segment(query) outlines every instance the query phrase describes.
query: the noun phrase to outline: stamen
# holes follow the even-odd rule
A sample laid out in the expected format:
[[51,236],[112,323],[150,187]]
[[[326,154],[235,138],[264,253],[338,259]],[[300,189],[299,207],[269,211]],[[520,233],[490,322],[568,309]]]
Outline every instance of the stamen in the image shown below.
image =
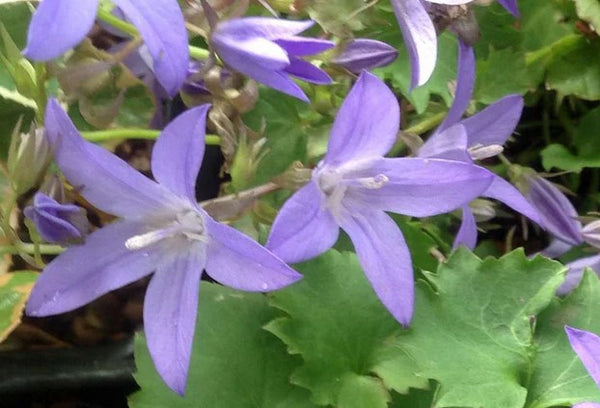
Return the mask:
[[358,179],[357,180],[362,186],[368,189],[378,189],[382,187],[389,182],[389,178],[384,174],[378,174],[377,176],[371,177],[366,178]]
[[497,144],[487,145],[477,144],[467,149],[469,154],[473,160],[480,160],[495,156],[503,152],[503,147]]
[[174,227],[151,231],[147,233],[139,235],[134,236],[128,239],[125,243],[125,247],[129,250],[136,250],[144,248],[157,242],[165,238],[173,235],[177,232],[178,228]]

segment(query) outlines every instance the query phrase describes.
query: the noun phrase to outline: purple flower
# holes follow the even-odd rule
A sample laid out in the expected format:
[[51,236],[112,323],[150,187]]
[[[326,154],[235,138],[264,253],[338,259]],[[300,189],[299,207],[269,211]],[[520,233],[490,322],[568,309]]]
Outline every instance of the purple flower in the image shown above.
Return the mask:
[[34,288],[26,308],[28,315],[44,316],[62,313],[79,307],[112,290],[128,284],[154,272],[147,291],[144,306],[144,324],[149,350],[158,372],[169,386],[180,394],[184,393],[196,317],[199,283],[203,269],[217,281],[232,288],[250,291],[267,291],[279,289],[298,280],[301,276],[256,242],[234,229],[214,221],[195,201],[194,184],[203,158],[205,123],[209,106],[205,105],[186,111],[167,126],[157,141],[151,159],[152,171],[158,183],[146,178],[114,155],[94,144],[84,141],[56,100],[50,100],[46,113],[46,127],[57,163],[69,182],[93,205],[122,219],[90,234],[83,245],[72,247],[48,264]]
[[[409,54],[411,66],[411,89],[417,86],[424,84],[430,77],[435,67],[437,56],[437,37],[436,30],[430,17],[427,10],[430,3],[450,5],[456,5],[469,3],[473,0],[437,0],[433,1],[417,0],[390,0],[391,4],[394,9],[398,23],[403,35]],[[498,0],[510,13],[516,16],[518,15],[516,0]]]
[[33,205],[27,206],[24,210],[24,215],[34,223],[41,237],[47,242],[54,243],[64,244],[81,240],[88,231],[89,227],[84,209],[74,204],[62,204],[43,193],[37,192],[34,197]]
[[[473,91],[475,76],[475,61],[473,49],[459,40],[458,73],[455,99],[444,121],[420,148],[418,153],[418,157],[436,157],[472,163],[474,159],[479,159],[494,156],[502,151],[502,146],[514,130],[520,117],[524,102],[520,95],[508,95],[469,118],[461,119],[469,104]],[[488,172],[494,181],[482,195],[502,202],[537,223],[542,223],[536,208],[529,203],[518,190],[505,180],[491,172]],[[461,226],[455,240],[454,248],[461,244],[473,249],[477,239],[477,229],[472,211],[468,206],[464,206]]]
[[396,49],[385,43],[380,41],[368,39],[356,39],[350,41],[345,45],[340,53],[331,60],[332,63],[339,65],[354,73],[359,73],[364,69],[371,69],[387,65],[391,63],[396,59],[398,54]]
[[484,191],[492,179],[487,171],[466,163],[436,159],[408,158],[383,158],[396,141],[400,116],[397,100],[384,83],[368,72],[363,72],[343,103],[334,122],[326,156],[313,171],[311,181],[297,192],[286,202],[275,220],[266,246],[287,262],[299,262],[319,255],[334,245],[341,227],[350,237],[366,275],[378,296],[394,317],[405,326],[410,323],[413,310],[414,290],[413,271],[409,252],[398,225],[384,211],[389,211],[417,217],[425,217],[450,211],[466,203]]
[[272,18],[254,17],[232,19],[219,22],[214,29],[211,39],[212,46],[221,59],[231,68],[253,79],[270,87],[308,102],[307,97],[297,84],[291,79],[290,75],[307,82],[319,84],[327,84],[331,82],[331,78],[323,71],[300,57],[319,53],[335,46],[331,41],[301,37],[296,35],[312,26],[315,22],[309,21],[291,21]]
[[[160,83],[171,96],[175,95],[185,79],[189,59],[187,34],[183,15],[176,0],[115,0],[114,2],[139,31],[154,61],[154,71]],[[79,43],[92,28],[98,7],[99,0],[81,0],[75,3],[67,0],[43,0],[34,14],[29,28],[27,45],[23,53],[31,59],[45,61],[55,58]]]
[[[600,337],[593,333],[567,326],[564,327],[571,346],[583,364],[589,374],[600,388]],[[600,408],[600,403],[590,402],[585,402],[574,405],[573,408]]]

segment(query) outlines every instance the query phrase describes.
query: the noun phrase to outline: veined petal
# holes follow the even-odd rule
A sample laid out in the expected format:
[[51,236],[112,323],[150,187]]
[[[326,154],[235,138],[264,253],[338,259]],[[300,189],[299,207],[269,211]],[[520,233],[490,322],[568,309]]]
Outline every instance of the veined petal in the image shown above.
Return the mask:
[[521,192],[505,180],[491,172],[490,175],[494,178],[488,189],[481,195],[485,197],[493,198],[505,204],[531,220],[543,226],[539,211],[521,194]]
[[520,15],[517,4],[517,0],[498,0],[498,4],[499,3],[510,13],[514,16],[517,17]]
[[31,316],[46,316],[67,312],[84,305],[110,291],[135,281],[151,273],[166,255],[157,246],[149,246],[141,250],[133,251],[126,248],[125,243],[128,239],[146,231],[145,223],[124,221],[108,225],[90,234],[83,245],[71,247],[48,264],[40,276],[28,300],[26,312]]
[[477,241],[477,234],[478,236],[476,221],[472,211],[468,206],[462,206],[462,219],[460,227],[456,237],[453,244],[453,250],[457,249],[458,247],[462,245],[472,250],[475,248]]
[[339,227],[331,214],[323,205],[321,194],[315,183],[311,182],[299,190],[285,202],[274,222],[265,247],[286,262],[295,263],[307,260],[319,255],[333,246],[337,240],[339,233]]
[[557,289],[556,294],[559,295],[565,295],[569,293],[578,286],[582,278],[585,268],[591,268],[596,274],[600,276],[600,255],[595,255],[593,256],[585,257],[572,262],[567,263],[565,266],[568,268],[566,278],[562,285]]
[[290,57],[290,64],[283,70],[286,72],[304,81],[319,84],[328,84],[332,82],[331,77],[322,70],[311,63],[298,58]]
[[310,20],[300,21],[295,21],[275,18],[263,17],[247,17],[243,18],[235,18],[219,22],[215,30],[215,35],[220,35],[235,36],[241,38],[262,37],[272,40],[282,37],[289,37],[301,33],[314,25],[314,22]]
[[347,96],[338,112],[333,125],[328,145],[328,151],[324,159],[325,163],[336,164],[343,163],[353,159],[363,159],[382,156],[388,152],[395,142],[399,127],[400,113],[397,99],[388,87],[378,78],[373,74],[363,71]]
[[[449,212],[466,204],[483,193],[491,184],[493,177],[487,170],[474,165],[456,161],[437,159],[407,158],[383,158],[372,162],[370,167],[363,170],[348,173],[344,179],[349,185],[344,199],[366,208],[374,208],[417,217],[424,217]],[[363,181],[378,177],[386,180],[376,187]]]
[[92,27],[98,7],[98,0],[81,0],[76,3],[65,0],[45,0],[39,4],[29,26],[27,44],[22,54],[34,60],[45,61],[55,58],[77,45],[85,37]]
[[250,63],[269,70],[281,70],[288,66],[290,62],[288,55],[285,50],[274,42],[261,37],[247,38],[241,38],[213,35],[213,43],[219,56],[229,65],[233,68],[243,73],[243,65]]
[[437,56],[437,35],[432,22],[427,12],[419,0],[390,0],[395,12],[397,20],[403,35],[409,54],[411,66],[411,89],[417,86],[424,84],[430,77],[435,67]]
[[217,281],[232,288],[247,291],[254,291],[265,292],[279,289],[291,284],[303,277],[287,265],[278,257],[253,240],[242,233],[230,227],[214,221],[206,216],[206,226],[210,239],[208,245],[206,270],[209,275]]
[[198,296],[200,285],[200,278],[206,262],[206,252],[199,244],[197,250],[190,251],[175,258],[172,262],[166,263],[159,267],[151,280],[146,293],[144,303],[144,330],[146,335],[148,348],[158,373],[169,387],[182,396],[185,392],[187,376],[189,367],[198,306]]
[[468,147],[480,144],[486,146],[495,144],[500,145],[504,144],[514,131],[519,121],[524,104],[523,99],[520,95],[514,95],[506,96],[472,116],[459,122],[467,129],[468,139]]
[[175,196],[166,189],[135,170],[122,160],[106,150],[83,139],[67,115],[55,99],[50,99],[47,106],[45,118],[45,124],[47,135],[54,151],[55,159],[59,167],[73,187],[91,203],[105,212],[122,217],[135,219],[164,208],[174,201]]
[[405,327],[409,325],[412,319],[414,303],[414,284],[411,257],[400,229],[389,216],[382,211],[372,211],[352,214],[352,217],[344,217],[341,226],[350,237],[354,245],[357,255],[366,275],[378,297],[394,317]]
[[288,37],[283,37],[272,40],[285,50],[289,55],[296,56],[303,56],[317,54],[332,48],[336,45],[332,41],[307,37],[292,36]]
[[468,138],[466,128],[460,124],[456,124],[440,132],[437,132],[430,136],[423,145],[418,149],[418,157],[428,158],[426,157],[461,161],[467,163],[472,163],[472,159],[467,150]]
[[178,91],[186,78],[189,60],[188,39],[183,14],[177,2],[172,0],[114,0],[116,4],[139,31],[154,60],[154,71],[158,80],[170,96],[174,96]]
[[564,327],[571,346],[583,364],[589,374],[600,388],[600,337],[593,333],[567,326]]
[[88,223],[84,209],[72,204],[62,204],[43,193],[39,192],[34,195],[34,202],[32,206],[25,207],[24,211],[24,215],[34,223],[41,237],[47,242],[60,243],[66,243],[73,240],[82,238],[84,233],[88,232]]
[[151,164],[153,176],[160,184],[168,188],[175,194],[186,198],[195,204],[195,183],[203,158],[205,147],[205,140],[206,116],[210,106],[206,104],[186,111],[169,123],[155,143],[152,153]]
[[579,403],[572,406],[572,408],[600,408],[600,403],[590,402],[585,402],[583,403]]
[[441,132],[459,122],[469,105],[473,92],[475,81],[475,58],[473,48],[461,40],[458,40],[458,60],[456,88],[454,100],[450,108],[446,117],[437,129],[436,133]]

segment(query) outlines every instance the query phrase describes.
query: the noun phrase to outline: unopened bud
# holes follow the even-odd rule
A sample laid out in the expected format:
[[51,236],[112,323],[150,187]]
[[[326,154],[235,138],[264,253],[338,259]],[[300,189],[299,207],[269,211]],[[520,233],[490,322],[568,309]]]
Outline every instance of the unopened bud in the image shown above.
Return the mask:
[[483,199],[478,198],[470,202],[469,206],[476,218],[476,221],[481,222],[487,221],[495,217],[496,213],[493,202],[489,200]]
[[586,225],[582,229],[582,235],[585,242],[594,247],[600,249],[600,220],[596,220]]
[[46,169],[50,161],[51,157],[49,144],[43,128],[32,127],[29,133],[20,133],[20,120],[13,132],[9,149],[8,158],[8,171],[13,190],[18,194],[21,194],[38,184]]
[[354,73],[359,73],[365,69],[367,70],[388,65],[396,59],[398,54],[397,50],[393,47],[383,42],[369,39],[355,39],[347,43],[342,50],[336,57],[332,58],[331,62],[340,66]]

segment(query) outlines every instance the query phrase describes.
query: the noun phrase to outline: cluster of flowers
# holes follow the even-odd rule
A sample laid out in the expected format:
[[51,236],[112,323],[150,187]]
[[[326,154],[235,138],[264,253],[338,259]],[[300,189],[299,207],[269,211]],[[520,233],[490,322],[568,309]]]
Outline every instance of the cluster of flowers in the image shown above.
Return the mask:
[[[400,110],[396,96],[379,78],[364,70],[391,62],[397,54],[391,46],[372,40],[354,40],[332,61],[360,75],[341,106],[332,128],[326,155],[312,172],[311,180],[285,203],[274,222],[265,248],[233,228],[214,221],[196,201],[194,187],[203,157],[208,104],[190,109],[168,124],[156,142],[151,159],[153,182],[107,151],[83,139],[57,100],[49,100],[45,115],[45,140],[66,180],[92,205],[121,219],[88,235],[77,206],[59,203],[40,193],[25,214],[35,222],[42,237],[50,242],[78,242],[48,264],[39,279],[26,306],[29,316],[47,316],[75,309],[112,290],[153,273],[144,304],[144,326],[151,354],[159,374],[174,391],[184,393],[196,317],[199,283],[203,269],[218,282],[239,290],[264,292],[276,290],[297,281],[302,276],[286,265],[316,257],[336,244],[340,227],[349,235],[365,273],[382,303],[402,325],[409,326],[413,314],[414,282],[410,253],[399,228],[386,211],[416,217],[426,217],[462,209],[462,223],[454,244],[475,247],[477,236],[475,217],[468,203],[480,196],[497,199],[547,229],[562,244],[575,245],[584,241],[581,224],[573,226],[577,214],[566,198],[547,181],[530,175],[525,196],[509,183],[474,161],[497,155],[517,124],[524,104],[520,95],[509,95],[469,118],[462,119],[473,94],[475,59],[471,46],[460,40],[455,99],[444,121],[412,157],[384,158],[396,142],[400,123]],[[308,102],[308,97],[290,76],[319,85],[333,81],[324,71],[302,58],[333,48],[332,41],[298,36],[313,25],[313,21],[293,21],[273,18],[251,17],[214,22],[210,39],[211,49],[229,68],[277,90]],[[168,95],[176,95],[189,73],[188,41],[182,12],[175,0],[113,0],[126,18],[138,29],[152,60],[152,73]],[[45,0],[40,4],[31,22],[25,56],[40,61],[57,57],[80,42],[96,19],[98,0],[73,3],[63,0]],[[413,87],[425,83],[435,67],[437,42],[428,2],[419,0],[391,0],[411,58]],[[600,355],[600,340],[567,328],[573,346],[585,362]],[[498,0],[510,13],[517,15],[516,0]],[[436,0],[437,4],[460,5],[470,0]],[[590,358],[587,343],[597,348]],[[560,210],[551,206],[558,198]],[[597,382],[599,373],[591,371]],[[556,213],[563,214],[557,223]]]

